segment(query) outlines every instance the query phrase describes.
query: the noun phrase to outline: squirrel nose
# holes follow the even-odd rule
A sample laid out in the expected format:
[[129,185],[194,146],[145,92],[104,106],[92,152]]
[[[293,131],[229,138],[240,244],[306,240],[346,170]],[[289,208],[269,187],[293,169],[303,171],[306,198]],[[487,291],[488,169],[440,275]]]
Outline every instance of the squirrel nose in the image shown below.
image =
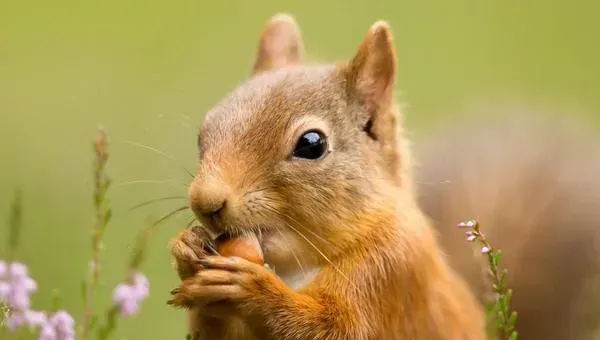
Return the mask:
[[200,217],[209,219],[213,219],[220,216],[227,203],[227,189],[222,183],[212,180],[205,180],[199,183],[195,182],[190,186],[189,192],[190,204],[193,211]]
[[207,204],[199,207],[199,212],[203,215],[207,217],[217,217],[225,206],[226,201],[224,198],[223,200],[219,200],[211,201],[210,204]]

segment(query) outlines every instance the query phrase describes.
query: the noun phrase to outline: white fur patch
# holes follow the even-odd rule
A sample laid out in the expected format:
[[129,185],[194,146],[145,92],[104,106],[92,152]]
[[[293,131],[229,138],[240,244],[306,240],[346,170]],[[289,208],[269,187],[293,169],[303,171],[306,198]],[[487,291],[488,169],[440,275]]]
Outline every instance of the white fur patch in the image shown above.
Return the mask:
[[300,271],[292,275],[287,276],[282,278],[285,283],[291,288],[296,291],[301,290],[310,284],[321,271],[321,267],[314,267],[310,268],[305,268],[304,271]]

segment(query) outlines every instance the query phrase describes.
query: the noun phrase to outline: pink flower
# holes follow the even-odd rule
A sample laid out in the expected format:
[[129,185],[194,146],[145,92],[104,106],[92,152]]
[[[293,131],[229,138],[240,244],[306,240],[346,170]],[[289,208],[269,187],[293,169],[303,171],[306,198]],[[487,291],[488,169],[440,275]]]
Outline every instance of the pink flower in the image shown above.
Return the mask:
[[56,332],[57,336],[56,340],[70,340],[75,338],[75,322],[73,318],[70,314],[63,310],[59,310],[49,319],[48,324],[52,325]]
[[6,321],[6,326],[9,330],[14,332],[18,329],[26,325],[32,328],[39,327],[45,324],[47,320],[45,313],[40,311],[27,310],[23,311],[15,310],[16,311],[11,311],[9,316]]
[[25,325],[26,321],[22,313],[18,312],[10,312],[9,316],[5,319],[5,326],[9,331],[14,332],[18,329]]
[[30,305],[30,293],[37,291],[37,282],[28,276],[28,268],[23,264],[15,262],[7,265],[5,262],[1,262],[0,266],[1,276],[4,281],[0,280],[0,300],[4,301],[11,309],[22,311],[27,310]]
[[9,275],[12,279],[27,278],[28,276],[28,269],[24,264],[16,262],[14,262],[9,265],[8,271]]
[[25,277],[17,281],[22,287],[23,289],[29,293],[32,293],[37,291],[37,282],[33,279],[29,277]]
[[473,228],[477,224],[476,221],[472,220],[469,221],[457,223],[457,227],[462,228]]
[[467,241],[471,242],[475,240],[476,238],[476,236],[474,235],[470,235],[467,237]]
[[[75,322],[70,314],[63,310],[59,310],[48,319],[43,319],[44,322],[40,324],[40,332],[37,340],[71,340],[75,339]],[[43,321],[41,317],[39,321]]]
[[57,333],[53,326],[49,324],[46,324],[41,327],[40,332],[38,338],[38,340],[56,340],[57,338]]
[[6,302],[7,298],[11,291],[11,287],[9,283],[1,281],[0,282],[0,301]]
[[11,290],[6,299],[6,303],[13,309],[21,311],[27,310],[30,306],[30,298],[28,292],[21,287],[17,286],[12,286]]
[[149,293],[149,282],[147,278],[142,274],[138,272],[134,275],[133,282],[133,286],[136,292],[136,294],[140,300],[147,297]]
[[134,274],[130,284],[122,283],[116,286],[113,295],[113,300],[122,315],[127,317],[135,314],[138,312],[141,302],[149,295],[149,280],[140,272]]
[[49,319],[44,311],[35,311],[30,309],[30,294],[38,289],[37,282],[30,277],[27,266],[21,263],[11,263],[7,265],[4,261],[0,261],[0,300],[8,305],[11,310],[5,324],[6,328],[13,332],[25,326],[32,328],[40,327],[39,340],[75,340],[75,321],[65,310],[56,311]]
[[48,321],[47,317],[45,312],[41,311],[28,310],[23,313],[23,315],[27,323],[30,327],[40,327],[47,323]]
[[137,298],[136,293],[133,286],[126,284],[122,283],[117,286],[114,291],[113,295],[113,299],[115,303],[119,308],[120,313],[124,316],[130,316],[136,313],[138,309],[137,302]]
[[482,254],[486,254],[490,252],[492,250],[489,247],[485,246],[481,248],[481,252]]

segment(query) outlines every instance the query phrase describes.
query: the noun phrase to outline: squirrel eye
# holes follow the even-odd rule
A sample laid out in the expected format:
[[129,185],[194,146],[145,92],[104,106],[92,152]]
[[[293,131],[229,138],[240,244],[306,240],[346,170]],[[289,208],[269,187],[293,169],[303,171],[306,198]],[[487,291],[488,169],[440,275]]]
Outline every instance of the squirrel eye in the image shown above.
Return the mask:
[[293,155],[296,158],[315,160],[319,159],[324,156],[327,152],[327,141],[325,136],[319,131],[315,130],[311,130],[306,132],[301,136],[296,145],[294,150]]

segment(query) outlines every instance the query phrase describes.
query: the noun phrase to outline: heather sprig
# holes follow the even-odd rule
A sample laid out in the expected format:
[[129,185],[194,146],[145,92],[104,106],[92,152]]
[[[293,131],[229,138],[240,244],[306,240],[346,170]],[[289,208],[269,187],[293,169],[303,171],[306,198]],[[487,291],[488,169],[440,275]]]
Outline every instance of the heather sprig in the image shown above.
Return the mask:
[[82,338],[86,339],[97,321],[94,314],[93,301],[100,277],[101,263],[100,256],[103,245],[103,237],[112,214],[106,195],[111,182],[105,171],[106,165],[109,157],[108,148],[108,140],[104,131],[100,129],[99,133],[93,145],[93,149],[95,154],[94,171],[94,205],[96,212],[96,220],[94,228],[92,230],[92,250],[91,271],[88,279],[83,285],[84,313],[84,318],[81,327]]
[[485,235],[481,232],[479,223],[474,220],[459,223],[457,227],[468,229],[465,233],[467,241],[479,243],[480,249],[480,253],[486,255],[489,269],[488,273],[491,280],[494,297],[493,301],[488,301],[487,309],[488,315],[488,324],[492,326],[496,331],[491,333],[493,337],[499,336],[502,340],[516,340],[518,335],[516,329],[517,311],[511,311],[511,302],[513,291],[507,287],[506,281],[508,273],[507,269],[500,269],[500,262],[502,254],[500,249],[493,248]]
[[127,277],[125,281],[117,285],[113,291],[113,303],[110,308],[106,311],[106,323],[98,330],[98,338],[101,340],[108,339],[109,335],[116,329],[119,316],[124,317],[129,317],[135,315],[139,310],[141,303],[146,299],[149,294],[149,281],[145,275],[140,271],[140,266],[145,257],[148,243],[152,235],[153,227],[151,225],[142,230],[138,237],[130,259]]
[[26,264],[16,261],[16,254],[20,239],[20,234],[22,227],[22,207],[20,191],[16,190],[12,205],[9,222],[8,253],[8,261],[0,261],[0,302],[2,309],[3,320],[0,326],[14,334],[26,327],[31,331],[40,329],[39,340],[69,340],[74,339],[74,320],[67,311],[59,310],[52,314],[42,311],[32,309],[30,295],[38,290],[38,283],[30,276],[29,269]]
[[[108,158],[108,144],[105,132],[101,131],[94,144],[95,159],[94,166],[94,190],[95,222],[92,232],[92,256],[89,276],[83,286],[84,316],[78,332],[75,327],[76,321],[67,310],[61,309],[58,291],[54,290],[52,308],[47,311],[31,309],[30,295],[38,290],[37,282],[29,275],[29,270],[26,264],[16,261],[22,221],[22,208],[20,191],[16,191],[10,214],[7,261],[0,259],[0,331],[8,330],[12,336],[18,336],[19,331],[28,329],[32,333],[36,332],[39,340],[74,340],[77,335],[87,339],[98,322],[98,317],[95,313],[92,302],[100,280],[100,255],[102,248],[104,233],[111,217],[111,211],[106,195],[110,182],[105,170]],[[128,272],[126,281],[118,285],[113,292],[113,302],[106,313],[106,322],[98,331],[99,340],[106,340],[116,328],[119,317],[128,317],[137,313],[143,300],[149,295],[149,281],[140,270],[140,266],[145,256],[146,247],[151,235],[151,228],[146,228],[140,233],[127,268]]]

